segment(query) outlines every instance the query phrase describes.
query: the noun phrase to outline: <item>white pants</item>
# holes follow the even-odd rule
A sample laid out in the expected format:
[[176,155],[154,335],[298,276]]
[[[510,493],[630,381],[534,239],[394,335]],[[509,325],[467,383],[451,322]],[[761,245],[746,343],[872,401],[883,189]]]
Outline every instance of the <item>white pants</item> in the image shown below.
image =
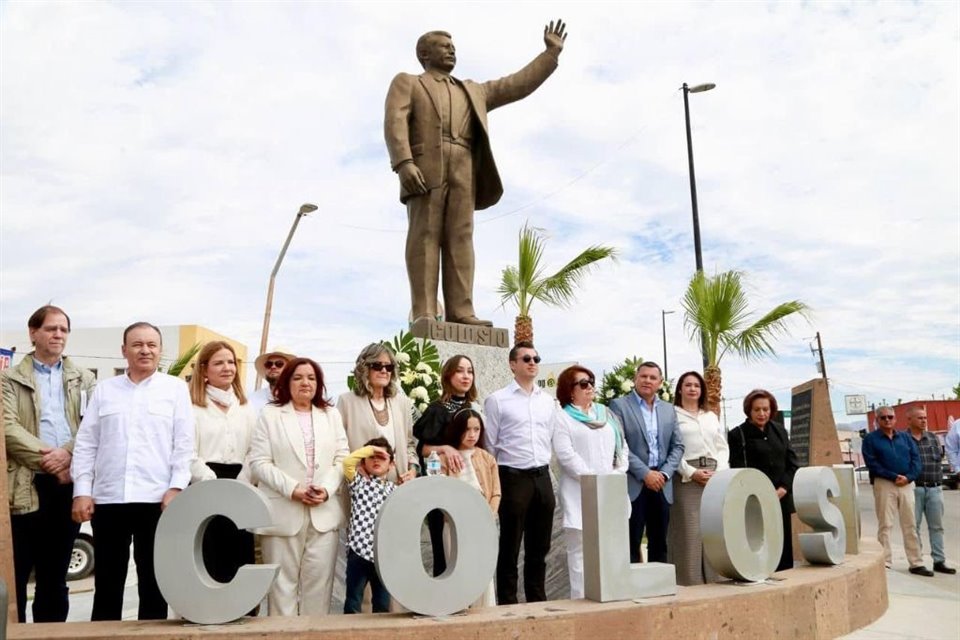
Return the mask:
[[582,529],[564,528],[564,538],[566,546],[567,559],[570,588],[570,599],[584,599],[584,592],[583,559],[583,550]]
[[292,536],[262,536],[263,559],[265,563],[280,565],[280,571],[268,594],[269,614],[273,616],[328,615],[338,550],[339,531],[318,532],[307,517],[304,525],[298,533]]

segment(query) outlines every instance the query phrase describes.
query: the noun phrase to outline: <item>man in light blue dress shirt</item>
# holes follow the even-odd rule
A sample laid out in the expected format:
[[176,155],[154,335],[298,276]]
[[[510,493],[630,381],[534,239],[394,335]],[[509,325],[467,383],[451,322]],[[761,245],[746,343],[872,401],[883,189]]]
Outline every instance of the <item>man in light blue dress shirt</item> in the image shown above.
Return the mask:
[[34,349],[15,366],[3,372],[2,382],[4,434],[8,458],[8,498],[10,506],[18,621],[26,620],[27,584],[31,571],[35,576],[35,592],[32,608],[34,622],[61,622],[66,620],[69,609],[66,575],[78,526],[71,518],[73,485],[69,471],[76,432],[89,394],[95,385],[95,374],[75,365],[63,354],[70,331],[70,319],[62,309],[47,304],[35,312],[28,321],[29,336]]
[[622,423],[629,451],[628,482],[628,494],[631,501],[631,514],[629,522],[630,562],[640,562],[640,543],[645,531],[648,539],[648,562],[667,562],[666,538],[670,506],[673,500],[671,480],[681,461],[684,448],[681,438],[674,405],[660,401],[657,395],[663,381],[659,366],[652,362],[645,362],[638,367],[634,382],[634,391],[611,402],[610,409]]

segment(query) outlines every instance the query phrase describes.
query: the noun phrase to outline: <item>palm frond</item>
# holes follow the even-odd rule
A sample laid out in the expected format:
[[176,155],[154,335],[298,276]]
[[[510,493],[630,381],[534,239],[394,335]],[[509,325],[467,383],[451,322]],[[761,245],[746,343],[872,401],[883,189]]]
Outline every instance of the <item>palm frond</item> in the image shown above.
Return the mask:
[[565,265],[558,271],[545,279],[541,288],[539,298],[551,305],[563,307],[568,306],[574,301],[574,292],[582,283],[583,278],[592,270],[597,267],[599,261],[609,258],[616,262],[618,253],[615,248],[599,245],[593,245],[582,252]]
[[195,343],[168,366],[166,373],[175,377],[179,377],[182,372],[201,349],[201,343]]
[[751,325],[743,329],[730,344],[730,348],[746,360],[755,360],[770,355],[776,355],[771,340],[788,334],[787,324],[791,318],[797,315],[808,319],[809,313],[809,307],[801,301],[795,300],[779,304]]

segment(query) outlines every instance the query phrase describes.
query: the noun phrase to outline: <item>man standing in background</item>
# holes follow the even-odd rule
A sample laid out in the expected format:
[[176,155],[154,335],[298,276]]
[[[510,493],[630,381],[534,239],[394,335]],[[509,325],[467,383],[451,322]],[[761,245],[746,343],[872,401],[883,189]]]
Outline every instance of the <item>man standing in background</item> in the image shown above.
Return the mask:
[[915,483],[915,513],[918,542],[922,546],[921,526],[924,516],[927,521],[934,572],[954,575],[957,570],[946,565],[943,522],[944,506],[942,482],[942,464],[943,450],[936,436],[927,430],[927,414],[924,406],[911,406],[907,412],[907,417],[910,434],[917,445],[919,451],[921,471]]
[[255,415],[259,416],[260,411],[270,402],[274,400],[274,387],[286,363],[295,358],[293,354],[287,352],[285,348],[279,347],[257,357],[254,364],[256,371],[267,382],[267,386],[248,394],[248,401],[253,409]]
[[869,471],[870,481],[873,486],[878,527],[877,537],[884,549],[887,569],[892,567],[892,553],[889,537],[895,519],[899,520],[910,573],[930,577],[935,574],[923,565],[915,518],[915,503],[914,482],[920,473],[920,458],[918,448],[909,434],[895,430],[895,412],[890,406],[882,406],[876,410],[877,428],[864,438],[861,451]]

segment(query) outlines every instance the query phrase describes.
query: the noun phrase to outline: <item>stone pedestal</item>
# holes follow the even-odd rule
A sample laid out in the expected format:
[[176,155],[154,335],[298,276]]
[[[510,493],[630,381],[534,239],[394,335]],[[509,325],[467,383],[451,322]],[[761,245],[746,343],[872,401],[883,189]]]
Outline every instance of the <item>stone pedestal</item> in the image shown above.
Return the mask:
[[455,355],[465,355],[473,361],[479,402],[481,403],[486,396],[510,383],[513,378],[509,368],[508,357],[510,348],[509,333],[508,329],[451,323],[422,319],[412,325],[410,330],[412,335],[419,338],[427,338],[436,346],[442,363]]

